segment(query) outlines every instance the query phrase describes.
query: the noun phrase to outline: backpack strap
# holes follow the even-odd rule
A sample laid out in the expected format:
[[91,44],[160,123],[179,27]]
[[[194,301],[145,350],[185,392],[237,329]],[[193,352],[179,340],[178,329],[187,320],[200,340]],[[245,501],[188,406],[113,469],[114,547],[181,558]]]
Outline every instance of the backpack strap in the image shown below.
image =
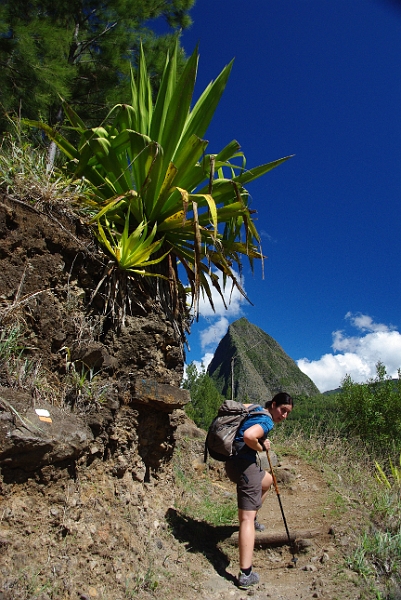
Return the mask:
[[[252,404],[247,409],[250,414],[255,414],[260,413],[271,417],[271,414],[268,409],[267,409],[263,407],[259,404]],[[262,410],[256,410],[258,411],[253,410],[257,407]]]
[[[259,404],[256,403],[251,405],[247,408],[248,414],[242,422],[240,426],[249,418],[260,413],[264,415],[271,416],[270,412]],[[236,455],[240,454],[243,449],[247,446],[242,438],[242,441],[234,442],[233,447],[235,447]],[[255,410],[257,408],[260,410]]]

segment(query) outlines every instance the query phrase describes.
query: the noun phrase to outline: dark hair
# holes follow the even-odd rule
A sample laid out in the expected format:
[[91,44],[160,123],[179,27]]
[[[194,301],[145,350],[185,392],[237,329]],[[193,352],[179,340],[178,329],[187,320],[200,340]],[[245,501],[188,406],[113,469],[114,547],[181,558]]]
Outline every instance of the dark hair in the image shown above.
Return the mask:
[[275,406],[289,405],[293,407],[294,403],[293,399],[289,394],[284,392],[280,392],[275,395],[272,399],[272,400],[266,402],[264,407],[268,409],[271,408],[273,402],[277,405]]

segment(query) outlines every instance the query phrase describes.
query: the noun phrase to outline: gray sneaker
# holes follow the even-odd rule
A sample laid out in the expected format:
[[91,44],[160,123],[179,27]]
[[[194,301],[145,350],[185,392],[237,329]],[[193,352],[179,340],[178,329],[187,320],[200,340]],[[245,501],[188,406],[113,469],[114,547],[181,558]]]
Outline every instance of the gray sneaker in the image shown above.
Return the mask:
[[253,585],[258,584],[260,579],[259,576],[256,572],[252,571],[251,572],[248,576],[241,572],[240,573],[238,577],[238,587],[241,589],[246,589]]
[[261,532],[265,530],[265,526],[257,521],[255,519],[254,525],[255,529],[256,530],[254,531]]

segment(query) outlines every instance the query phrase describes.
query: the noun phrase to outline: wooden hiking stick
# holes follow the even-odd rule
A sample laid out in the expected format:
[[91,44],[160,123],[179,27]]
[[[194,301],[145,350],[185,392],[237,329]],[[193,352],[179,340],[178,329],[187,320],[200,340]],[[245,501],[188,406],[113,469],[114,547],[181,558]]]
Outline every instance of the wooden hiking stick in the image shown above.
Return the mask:
[[278,500],[282,516],[286,531],[292,555],[292,561],[295,566],[298,559],[294,556],[293,548],[293,544],[290,535],[285,516],[278,487],[276,477],[273,468],[269,452],[269,450],[266,450],[267,457],[269,464],[270,470],[273,480],[273,482]]

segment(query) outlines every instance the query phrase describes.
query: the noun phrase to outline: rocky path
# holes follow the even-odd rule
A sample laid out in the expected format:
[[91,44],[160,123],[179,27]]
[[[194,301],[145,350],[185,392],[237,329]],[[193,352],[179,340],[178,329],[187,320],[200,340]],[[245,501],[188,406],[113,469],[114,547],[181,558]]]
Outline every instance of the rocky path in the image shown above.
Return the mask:
[[[317,598],[321,600],[355,600],[360,597],[356,575],[346,567],[345,557],[350,543],[349,518],[335,512],[328,486],[319,472],[297,459],[291,458],[283,462],[280,468],[276,469],[278,479],[285,480],[278,483],[280,496],[290,535],[294,532],[312,532],[314,536],[300,541],[298,550],[295,554],[297,560],[294,566],[293,557],[288,545],[273,548],[261,543],[256,550],[254,557],[254,568],[260,575],[261,583],[247,591],[240,591],[234,584],[219,576],[211,569],[206,583],[200,591],[203,598],[213,600],[240,600],[251,597],[255,600],[265,600],[270,598],[278,600],[296,600]],[[272,534],[287,536],[275,491],[272,489],[259,515],[259,519],[266,527],[265,534],[257,534],[257,539],[262,540]],[[237,547],[229,548],[225,544],[225,549],[232,560],[226,571],[234,576],[237,574]]]
[[[235,543],[236,527],[213,527],[201,521],[194,521],[175,508],[177,490],[167,482],[147,486],[108,474],[100,461],[83,470],[77,482],[61,476],[49,485],[29,481],[24,484],[5,485],[0,491],[0,600],[195,600],[244,600],[250,597],[254,600],[296,600],[317,598],[321,600],[356,600],[361,597],[355,574],[346,567],[345,557],[352,540],[350,524],[355,514],[334,510],[335,502],[321,473],[295,458],[289,458],[275,469],[279,482],[280,496],[290,532],[311,530],[315,535],[300,542],[295,567],[288,544],[273,547],[262,542],[267,535],[286,536],[276,492],[271,491],[258,517],[266,527],[265,533],[258,534],[258,545],[254,557],[254,568],[260,575],[260,584],[246,591],[239,590],[234,583],[238,568],[238,549]],[[222,501],[226,495],[235,493],[234,486],[224,478],[210,484],[210,494],[214,502]],[[202,473],[194,472],[192,478],[202,477]]]

